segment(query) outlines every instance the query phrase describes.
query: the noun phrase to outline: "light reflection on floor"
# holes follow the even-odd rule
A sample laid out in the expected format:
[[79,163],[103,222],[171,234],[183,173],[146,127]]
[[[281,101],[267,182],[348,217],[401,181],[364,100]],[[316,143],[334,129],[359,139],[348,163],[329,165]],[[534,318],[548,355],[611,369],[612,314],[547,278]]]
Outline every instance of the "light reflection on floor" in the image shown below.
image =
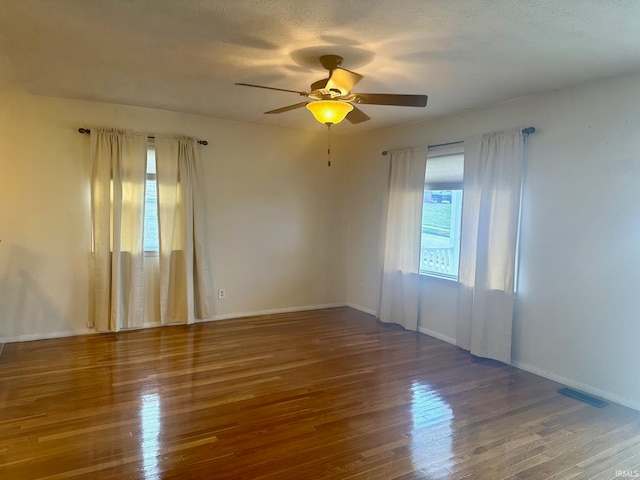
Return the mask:
[[144,394],[141,399],[140,411],[140,415],[142,430],[142,436],[141,451],[143,458],[143,471],[145,480],[153,480],[161,478],[158,465],[158,457],[160,449],[160,444],[159,437],[161,430],[161,422],[160,415],[161,409],[159,393]]
[[454,418],[453,411],[443,398],[426,384],[414,380],[411,387],[412,401],[411,400],[412,431],[410,432],[412,461],[415,468],[432,471],[446,469],[452,465],[453,456],[452,445],[452,437],[453,433],[452,422]]

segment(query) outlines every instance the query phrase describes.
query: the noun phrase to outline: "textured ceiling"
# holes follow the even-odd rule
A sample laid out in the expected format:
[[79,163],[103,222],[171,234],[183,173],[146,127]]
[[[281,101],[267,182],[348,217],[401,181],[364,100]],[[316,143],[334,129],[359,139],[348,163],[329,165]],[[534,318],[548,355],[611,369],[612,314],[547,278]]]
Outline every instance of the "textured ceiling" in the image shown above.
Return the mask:
[[302,101],[296,94],[234,86],[234,82],[256,83],[280,88],[307,90],[312,82],[327,76],[315,59],[321,54],[334,53],[345,57],[343,67],[365,75],[354,91],[369,93],[402,93],[429,94],[427,108],[361,106],[373,120],[355,126],[345,122],[338,127],[343,133],[419,120],[607,76],[640,70],[640,0],[369,0],[113,0],[0,0],[0,88],[42,95],[128,104],[201,114],[226,119],[305,128],[321,128],[304,108],[272,116],[262,112]]

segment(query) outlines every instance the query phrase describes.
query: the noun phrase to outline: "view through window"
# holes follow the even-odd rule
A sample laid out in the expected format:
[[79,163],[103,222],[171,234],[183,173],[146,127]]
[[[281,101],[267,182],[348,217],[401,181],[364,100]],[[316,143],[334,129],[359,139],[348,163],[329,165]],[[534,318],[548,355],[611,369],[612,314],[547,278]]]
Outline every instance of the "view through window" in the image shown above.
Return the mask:
[[158,206],[157,199],[157,188],[156,171],[155,150],[152,146],[147,149],[147,165],[144,214],[144,233],[143,248],[145,252],[159,252]]
[[425,186],[423,202],[420,265],[420,274],[457,280],[459,267],[461,218],[462,210],[462,186],[464,162],[464,154],[460,152],[452,153],[449,149],[447,153],[437,150],[433,153],[429,152],[425,176]]

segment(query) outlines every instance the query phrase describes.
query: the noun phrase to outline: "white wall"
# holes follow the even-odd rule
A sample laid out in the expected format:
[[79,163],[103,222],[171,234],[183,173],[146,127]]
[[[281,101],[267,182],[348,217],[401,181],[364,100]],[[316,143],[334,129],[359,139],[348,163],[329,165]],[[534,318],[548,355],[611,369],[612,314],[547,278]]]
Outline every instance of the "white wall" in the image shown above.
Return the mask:
[[[403,146],[431,144],[460,140],[468,136],[515,126],[534,126],[538,131],[528,140],[528,160],[523,201],[520,276],[513,335],[513,358],[516,365],[640,409],[640,375],[637,368],[640,337],[640,75],[636,74],[596,82],[411,125],[366,133],[352,140],[349,193],[348,302],[370,311],[377,310],[379,302],[381,255],[380,235],[387,184],[388,158],[380,155],[381,150]],[[442,337],[455,337],[455,287],[427,279],[423,284],[422,310],[425,314],[420,326]],[[366,284],[366,294],[360,292],[361,283]]]
[[209,146],[201,148],[207,194],[210,249],[215,288],[226,288],[227,299],[216,301],[216,317],[261,311],[345,303],[346,232],[343,199],[344,162],[336,161],[330,169],[326,163],[326,131],[320,127],[317,133],[234,122],[143,108],[4,93],[0,95],[0,302],[0,339],[22,339],[86,332],[90,235],[88,136],[77,133],[78,127],[104,126],[130,129],[142,132],[185,134],[208,140]]

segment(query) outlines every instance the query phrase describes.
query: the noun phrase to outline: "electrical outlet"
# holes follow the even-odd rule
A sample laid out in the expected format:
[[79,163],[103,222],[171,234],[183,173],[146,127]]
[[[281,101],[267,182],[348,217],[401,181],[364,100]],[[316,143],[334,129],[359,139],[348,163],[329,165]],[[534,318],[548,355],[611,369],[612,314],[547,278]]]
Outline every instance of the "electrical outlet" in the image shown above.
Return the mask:
[[226,295],[225,289],[219,289],[218,292],[218,298],[221,299],[225,299]]
[[361,294],[365,294],[366,292],[366,287],[364,283],[363,282],[360,286],[360,292]]

